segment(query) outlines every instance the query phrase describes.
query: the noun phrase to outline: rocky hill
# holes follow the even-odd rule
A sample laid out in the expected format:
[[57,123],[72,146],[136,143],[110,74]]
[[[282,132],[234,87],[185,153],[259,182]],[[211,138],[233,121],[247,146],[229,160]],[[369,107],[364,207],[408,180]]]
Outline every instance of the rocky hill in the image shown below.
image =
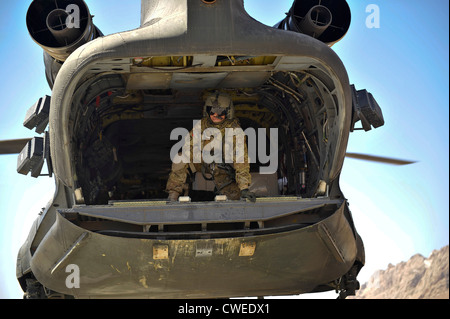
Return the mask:
[[413,256],[406,262],[402,262],[394,266],[391,263],[386,270],[380,270],[374,273],[368,282],[362,285],[356,296],[351,298],[360,299],[449,299],[449,247],[448,245],[439,250],[434,250],[430,256],[426,258],[419,254]]

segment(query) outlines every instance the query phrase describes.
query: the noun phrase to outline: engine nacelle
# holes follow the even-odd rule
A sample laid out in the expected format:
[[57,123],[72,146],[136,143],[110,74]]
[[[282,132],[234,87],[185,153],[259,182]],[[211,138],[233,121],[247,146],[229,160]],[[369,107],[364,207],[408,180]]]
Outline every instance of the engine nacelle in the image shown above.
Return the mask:
[[34,0],[29,7],[26,18],[27,26],[29,32],[34,41],[40,45],[44,50],[47,53],[56,60],[63,62],[67,59],[67,57],[79,47],[103,34],[94,26],[87,4],[82,0]]
[[349,28],[351,20],[351,14],[349,6],[345,0],[295,0],[286,17],[274,26],[277,28],[307,34],[331,46],[343,38]]

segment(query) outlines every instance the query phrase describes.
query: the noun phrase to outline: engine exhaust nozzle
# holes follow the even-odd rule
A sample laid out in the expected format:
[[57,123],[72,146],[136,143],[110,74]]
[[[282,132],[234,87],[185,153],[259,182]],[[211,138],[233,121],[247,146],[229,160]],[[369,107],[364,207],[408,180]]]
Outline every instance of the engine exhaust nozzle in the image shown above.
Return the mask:
[[94,25],[88,8],[86,4],[83,0],[34,0],[29,7],[26,18],[27,26],[29,32],[33,40],[43,48],[45,52],[58,61],[64,62],[70,54],[78,48],[102,34]]
[[349,28],[351,20],[351,14],[350,9],[346,0],[295,0],[286,17],[274,26],[276,28],[306,34],[313,37],[331,46],[341,40],[345,35]]
[[316,5],[310,9],[304,19],[300,22],[298,26],[302,33],[309,35],[315,38],[319,38],[327,28],[331,25],[332,19],[332,15],[330,11],[327,7],[320,5]]
[[79,29],[74,26],[69,25],[68,21],[70,21],[71,17],[67,11],[62,9],[55,9],[49,13],[46,20],[46,24],[48,29],[53,35],[58,43],[62,46],[67,46],[72,43],[76,41],[81,35],[80,27]]

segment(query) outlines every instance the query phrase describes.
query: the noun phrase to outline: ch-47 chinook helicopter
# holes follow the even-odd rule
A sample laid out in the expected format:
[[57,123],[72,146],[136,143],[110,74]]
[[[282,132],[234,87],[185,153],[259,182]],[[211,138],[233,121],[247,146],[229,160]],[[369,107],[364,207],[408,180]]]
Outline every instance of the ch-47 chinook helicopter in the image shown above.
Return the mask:
[[[357,275],[366,262],[363,243],[355,228],[347,202],[339,186],[339,178],[345,155],[405,165],[403,161],[346,153],[348,138],[358,121],[366,131],[384,125],[382,112],[372,95],[351,85],[344,64],[330,47],[345,36],[350,24],[350,9],[345,0],[296,0],[284,19],[272,27],[261,24],[246,13],[242,0],[142,0],[141,26],[137,29],[104,36],[94,24],[86,3],[81,0],[33,0],[28,10],[26,21],[31,38],[44,49],[45,75],[53,94],[42,98],[27,112],[24,125],[44,136],[0,143],[1,153],[19,153],[17,172],[38,178],[45,163],[56,184],[55,194],[34,224],[18,255],[17,278],[27,298],[75,297],[80,298],[213,298],[249,296],[288,295],[335,290],[343,297],[354,294],[358,287]],[[275,172],[264,174],[259,170],[267,163],[257,160],[251,164],[252,190],[257,196],[256,202],[231,200],[215,195],[214,188],[203,174],[193,171],[187,192],[178,202],[168,202],[164,189],[172,165],[169,154],[175,141],[169,137],[176,127],[192,128],[193,120],[201,118],[206,94],[213,91],[226,92],[232,97],[235,115],[244,129],[277,129]],[[68,282],[69,270],[77,268],[78,283]]]

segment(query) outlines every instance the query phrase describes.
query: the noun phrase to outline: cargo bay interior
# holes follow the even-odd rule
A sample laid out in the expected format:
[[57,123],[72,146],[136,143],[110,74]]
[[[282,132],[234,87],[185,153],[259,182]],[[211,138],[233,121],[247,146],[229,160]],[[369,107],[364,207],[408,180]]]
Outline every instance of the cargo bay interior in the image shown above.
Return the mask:
[[[324,83],[320,78],[325,79],[321,70],[312,65],[299,72],[268,71],[270,66],[280,61],[278,57],[242,57],[214,56],[214,72],[189,72],[183,71],[199,63],[199,58],[187,57],[143,58],[131,59],[131,73],[93,75],[100,70],[97,65],[92,68],[93,76],[79,86],[74,95],[70,121],[73,135],[77,187],[80,191],[86,204],[105,204],[112,200],[153,200],[166,198],[165,187],[171,168],[170,150],[177,141],[170,139],[171,132],[178,127],[192,129],[194,121],[202,118],[205,93],[218,90],[232,95],[236,115],[243,130],[263,128],[268,132],[271,127],[278,130],[277,168],[274,174],[260,174],[260,168],[268,164],[257,161],[251,164],[252,184],[251,188],[259,197],[295,195],[307,198],[317,196],[318,187],[325,175],[331,150],[329,138],[336,134],[336,119],[339,113],[339,102],[331,83]],[[189,194],[193,201],[214,200],[214,184],[198,172],[188,178]],[[121,72],[130,59],[117,59],[116,72]],[[265,154],[270,155],[270,140],[268,135]],[[240,67],[239,72],[231,71]],[[228,72],[217,72],[221,69]]]

